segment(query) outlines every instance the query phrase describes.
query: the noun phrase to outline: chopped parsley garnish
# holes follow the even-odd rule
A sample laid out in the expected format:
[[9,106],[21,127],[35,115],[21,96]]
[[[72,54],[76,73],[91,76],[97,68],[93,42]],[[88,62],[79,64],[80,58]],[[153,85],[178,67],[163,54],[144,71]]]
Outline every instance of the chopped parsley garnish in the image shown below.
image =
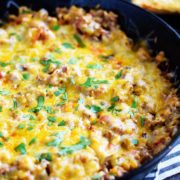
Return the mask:
[[64,120],[63,120],[57,124],[59,125],[57,126],[65,126],[66,124]]
[[115,79],[118,80],[122,75],[122,70],[120,71],[115,75]]
[[0,143],[0,147],[3,147],[4,145],[1,141]]
[[122,111],[123,110],[119,109],[114,108],[117,106],[113,103],[110,107],[109,106],[107,110],[113,113],[117,114],[117,113]]
[[132,141],[132,144],[137,145],[138,144],[138,140],[136,139],[132,139],[131,143]]
[[94,78],[88,77],[86,81],[87,82],[85,82],[82,84],[79,85],[82,86],[89,88],[88,87],[94,86],[92,87],[97,88],[99,84],[108,84],[108,81],[106,80],[97,80]]
[[54,147],[59,145],[63,140],[65,133],[66,132],[63,131],[59,132],[51,135],[56,137],[54,138],[56,139],[54,139],[46,144],[48,146],[54,146]]
[[52,107],[48,106],[44,106],[44,109],[47,113],[52,114],[55,112],[53,110]]
[[85,45],[80,36],[81,35],[75,34],[74,34],[73,38],[74,36],[74,38],[77,42],[79,46],[79,47],[84,48],[85,46]]
[[61,53],[61,49],[59,48],[55,48],[54,51],[55,52],[59,54]]
[[17,100],[15,98],[13,101],[13,108],[16,109],[17,109],[18,103],[17,105]]
[[56,117],[52,116],[49,116],[48,119],[50,122],[56,122]]
[[133,108],[137,108],[137,99],[135,98],[132,103],[131,107]]
[[44,102],[44,96],[39,96],[37,99],[37,106],[31,109],[30,112],[34,112],[34,113],[38,112],[43,108]]
[[19,124],[18,127],[18,129],[24,129],[25,128],[25,124]]
[[74,145],[65,147],[61,147],[60,151],[59,152],[60,155],[72,154],[73,152],[86,148],[89,144],[90,146],[90,143],[89,139],[85,138],[87,137],[81,136],[79,142]]
[[29,73],[25,73],[22,75],[24,80],[28,80],[30,78],[30,74]]
[[85,106],[93,112],[93,113],[97,113],[102,111],[102,108],[100,106],[92,105],[91,106],[89,105]]
[[86,68],[93,69],[98,69],[96,70],[102,69],[102,66],[98,64],[90,64],[86,66],[88,67]]
[[145,117],[141,116],[140,119],[141,128],[142,127],[144,127],[145,121]]
[[35,125],[33,124],[29,124],[27,130],[30,131],[33,129]]
[[1,62],[0,63],[1,68],[2,67],[7,67],[5,66],[9,65],[9,63]]
[[113,54],[109,54],[111,55],[101,55],[98,57],[106,61],[112,58],[113,56]]
[[9,36],[15,36],[18,41],[22,41],[23,38],[21,38],[23,37],[18,34],[14,32],[9,34],[11,35]]
[[74,47],[72,46],[73,45],[67,42],[65,42],[61,45],[65,48],[68,49],[74,49]]
[[2,112],[2,106],[0,106],[0,112]]
[[18,152],[23,155],[26,154],[26,148],[24,143],[23,143],[19,144],[19,145],[15,147],[15,151]]
[[38,107],[42,107],[44,104],[44,96],[39,96],[37,99]]
[[57,31],[61,28],[60,27],[59,25],[54,25],[53,27],[52,25],[52,30]]
[[65,93],[66,91],[66,89],[64,88],[58,88],[58,90],[53,93],[55,94],[53,95],[58,96]]
[[47,152],[49,153],[42,153],[39,158],[39,161],[42,161],[44,159],[48,161],[52,161],[52,157],[51,153]]
[[48,72],[50,64],[56,64],[58,66],[62,65],[61,64],[61,62],[55,59],[53,55],[51,54],[49,54],[46,58],[48,59],[46,60],[40,60],[40,63],[44,66],[45,66],[43,70],[43,72]]
[[9,91],[5,90],[0,90],[0,95],[8,95],[9,93]]
[[0,138],[4,137],[3,136],[3,133],[1,131],[0,133]]
[[38,57],[35,57],[31,58],[31,61],[39,61],[39,58]]
[[31,139],[29,143],[29,145],[31,145],[35,143],[36,143],[37,139],[35,137]]
[[111,98],[111,102],[114,103],[118,101],[119,101],[119,96],[114,96],[116,97]]

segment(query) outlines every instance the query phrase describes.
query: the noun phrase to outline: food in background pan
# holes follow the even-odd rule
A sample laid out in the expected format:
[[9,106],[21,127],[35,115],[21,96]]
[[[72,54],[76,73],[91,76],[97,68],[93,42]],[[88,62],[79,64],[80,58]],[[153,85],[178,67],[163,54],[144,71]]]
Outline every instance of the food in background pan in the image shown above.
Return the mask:
[[133,3],[141,7],[156,13],[180,13],[180,0],[132,0]]
[[174,88],[168,79],[174,75],[170,73],[163,73],[157,66],[166,60],[162,51],[155,57],[151,57],[144,45],[134,46],[132,42],[119,27],[116,14],[102,10],[91,10],[87,11],[76,7],[57,9],[57,17],[50,17],[45,9],[35,12],[22,6],[18,16],[10,15],[9,20],[0,30],[0,177],[6,179],[112,179],[116,176],[121,176],[131,170],[138,167],[159,152],[170,142],[173,135],[177,132],[179,99]]

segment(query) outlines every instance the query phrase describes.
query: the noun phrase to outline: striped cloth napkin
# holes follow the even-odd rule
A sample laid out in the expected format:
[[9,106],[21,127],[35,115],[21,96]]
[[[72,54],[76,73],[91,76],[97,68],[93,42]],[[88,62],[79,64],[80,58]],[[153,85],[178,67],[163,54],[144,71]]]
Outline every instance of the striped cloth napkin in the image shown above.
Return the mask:
[[[148,175],[143,179],[145,180],[164,180],[169,178],[175,175],[180,174],[180,138],[179,138],[175,146],[160,162]],[[174,179],[180,180],[180,176]]]

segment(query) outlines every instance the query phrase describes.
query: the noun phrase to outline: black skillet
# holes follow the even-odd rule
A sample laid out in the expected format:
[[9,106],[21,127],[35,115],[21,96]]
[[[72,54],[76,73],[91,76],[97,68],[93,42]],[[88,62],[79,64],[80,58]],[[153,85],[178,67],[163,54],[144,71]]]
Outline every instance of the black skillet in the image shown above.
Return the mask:
[[[174,71],[176,75],[172,80],[175,84],[179,91],[180,84],[178,80],[180,80],[180,37],[178,33],[171,27],[166,23],[153,14],[149,13],[142,9],[135,6],[124,1],[116,0],[54,0],[0,0],[0,18],[5,20],[9,13],[17,13],[18,6],[25,5],[32,8],[36,10],[42,8],[47,9],[52,16],[56,7],[61,6],[68,6],[75,5],[86,8],[92,8],[99,4],[103,9],[114,11],[119,14],[119,23],[121,27],[127,34],[130,37],[135,41],[142,39],[147,40],[149,46],[152,50],[152,54],[156,54],[158,51],[163,50],[168,58],[169,60],[169,65],[164,65],[161,67],[163,70]],[[171,143],[161,152],[157,155],[151,160],[147,162],[137,169],[133,170],[126,174],[122,177],[117,177],[117,179],[122,179],[129,180],[127,179],[135,180],[139,180],[143,179],[146,174],[170,151],[180,137],[180,127],[178,133],[174,137]]]

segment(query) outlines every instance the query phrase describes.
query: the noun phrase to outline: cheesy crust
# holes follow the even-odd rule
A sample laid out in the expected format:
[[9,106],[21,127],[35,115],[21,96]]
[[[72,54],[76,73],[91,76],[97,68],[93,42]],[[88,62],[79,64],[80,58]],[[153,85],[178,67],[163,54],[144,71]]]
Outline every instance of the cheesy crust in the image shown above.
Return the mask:
[[132,42],[118,26],[116,14],[102,10],[90,10],[89,12],[73,6],[69,9],[63,8],[57,8],[57,17],[50,17],[45,9],[36,12],[24,7],[20,8],[18,16],[10,15],[9,22],[0,28],[0,179],[30,179],[68,180],[112,179],[138,167],[158,153],[170,142],[173,135],[177,132],[179,115],[178,110],[180,102],[176,92],[169,80],[163,74],[158,67],[159,63],[166,60],[161,51],[155,58],[151,57],[144,45],[134,50]]

